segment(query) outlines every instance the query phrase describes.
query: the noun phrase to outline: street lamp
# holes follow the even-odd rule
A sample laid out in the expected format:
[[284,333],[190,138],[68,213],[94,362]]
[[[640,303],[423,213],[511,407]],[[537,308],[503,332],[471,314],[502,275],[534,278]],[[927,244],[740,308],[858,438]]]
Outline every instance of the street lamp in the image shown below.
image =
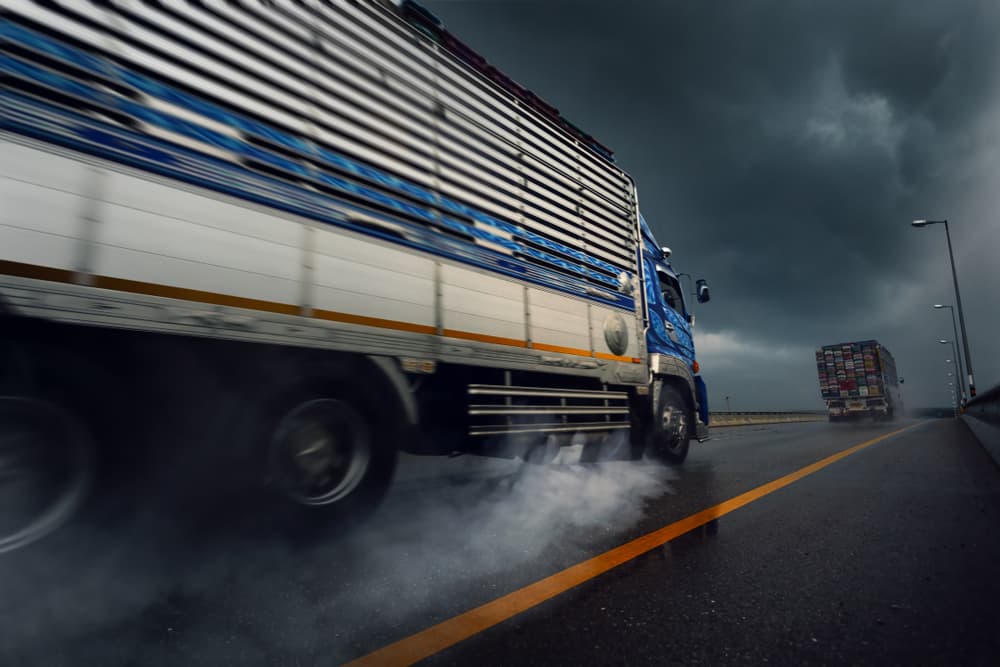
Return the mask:
[[[951,352],[955,359],[955,369],[958,373],[958,377],[962,377],[962,359],[958,355],[958,349],[955,345],[955,341],[942,339],[937,341],[943,345],[951,344]],[[965,400],[965,382],[959,382],[959,387],[961,391],[962,400]],[[947,361],[951,362],[951,358]]]
[[[948,382],[947,384],[949,388],[953,410],[953,415],[956,419],[959,413],[958,410],[958,400],[953,382]],[[951,376],[950,372],[948,375]]]
[[958,355],[958,351],[955,342],[950,340],[944,339],[940,339],[938,342],[941,344],[950,344],[952,347],[953,355],[956,360],[956,369],[959,374],[961,374],[961,370],[960,359]]
[[[950,310],[953,323],[954,340],[958,341],[958,334],[957,327],[953,305],[936,304],[932,307],[935,309],[942,309],[946,308]],[[957,367],[960,378],[964,376],[961,357],[960,355],[956,355]],[[966,389],[964,381],[960,386],[963,402],[965,399],[966,393]]]
[[911,224],[915,227],[919,228],[934,224],[944,224],[945,227],[956,297],[956,303],[958,310],[963,342],[963,347],[965,359],[965,364],[968,375],[969,392],[970,396],[974,398],[976,394],[971,357],[969,349],[968,340],[959,288],[950,237],[950,234],[947,220],[913,220]]
[[[955,412],[954,416],[958,418],[958,400],[955,394],[954,385],[952,382],[948,382],[952,398],[953,407]],[[954,360],[950,359],[945,359],[945,364],[952,364]],[[941,339],[938,343],[950,343],[951,341]],[[956,350],[954,343],[952,343],[953,354]],[[953,374],[949,372],[946,376],[953,377]]]

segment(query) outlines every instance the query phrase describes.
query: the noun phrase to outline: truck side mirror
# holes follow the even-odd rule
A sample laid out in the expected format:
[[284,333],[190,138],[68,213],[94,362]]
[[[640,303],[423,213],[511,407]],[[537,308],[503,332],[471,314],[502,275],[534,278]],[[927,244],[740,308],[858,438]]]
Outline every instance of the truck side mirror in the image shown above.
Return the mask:
[[696,289],[697,299],[699,303],[705,303],[710,301],[711,296],[709,287],[706,280],[702,279],[696,280]]
[[904,380],[901,376],[899,379],[898,377],[898,383],[900,384],[904,384]]

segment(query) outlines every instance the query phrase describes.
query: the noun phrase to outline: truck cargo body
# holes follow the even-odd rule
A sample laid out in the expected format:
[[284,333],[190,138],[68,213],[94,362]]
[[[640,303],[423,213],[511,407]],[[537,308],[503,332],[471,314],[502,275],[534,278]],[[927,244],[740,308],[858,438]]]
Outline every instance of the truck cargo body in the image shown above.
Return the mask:
[[892,419],[901,408],[899,386],[894,359],[889,351],[875,340],[864,341],[824,346],[815,352],[821,393],[828,406],[831,421],[869,417],[877,419]]
[[[137,362],[118,358],[149,340],[212,340],[233,343],[218,357],[236,358],[238,366],[273,363],[274,350],[302,350],[286,372],[259,377],[262,395],[305,397],[278,410],[293,425],[327,409],[324,423],[386,421],[399,424],[390,457],[368,423],[361,458],[347,454],[362,470],[310,505],[337,503],[363,486],[376,460],[394,460],[395,448],[417,453],[481,452],[525,456],[552,439],[566,445],[573,436],[621,431],[641,450],[650,434],[677,425],[657,421],[663,395],[685,402],[680,425],[685,454],[687,438],[707,437],[705,387],[696,375],[689,315],[676,276],[639,213],[636,186],[601,146],[457,41],[429,14],[406,2],[211,3],[41,3],[1,0],[4,89],[0,122],[0,321],[8,357],[37,359],[35,341],[57,339],[59,352],[135,369]],[[673,283],[679,294],[664,306],[659,280]]]

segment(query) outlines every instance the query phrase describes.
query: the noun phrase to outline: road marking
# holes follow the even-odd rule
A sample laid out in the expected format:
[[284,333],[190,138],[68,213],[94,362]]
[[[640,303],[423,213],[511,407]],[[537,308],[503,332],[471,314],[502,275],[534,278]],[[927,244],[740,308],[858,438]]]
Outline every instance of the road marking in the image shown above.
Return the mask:
[[789,485],[861,450],[920,425],[918,423],[879,436],[827,457],[798,470],[652,532],[590,559],[570,567],[478,607],[347,663],[347,667],[399,666],[411,665],[448,648],[546,601],[697,528]]

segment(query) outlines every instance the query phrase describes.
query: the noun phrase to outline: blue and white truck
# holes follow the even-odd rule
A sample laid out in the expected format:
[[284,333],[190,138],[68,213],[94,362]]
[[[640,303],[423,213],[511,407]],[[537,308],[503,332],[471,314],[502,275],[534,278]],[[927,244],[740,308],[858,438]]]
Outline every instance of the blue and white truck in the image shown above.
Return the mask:
[[[0,551],[29,542],[63,521],[84,496],[105,442],[138,449],[130,436],[140,408],[169,415],[171,405],[142,400],[158,384],[172,345],[198,350],[199,368],[207,377],[225,367],[253,390],[239,394],[247,434],[218,443],[232,459],[218,477],[243,469],[291,515],[321,522],[355,515],[381,497],[391,480],[398,450],[419,454],[476,453],[546,461],[558,446],[620,434],[632,456],[683,462],[691,439],[707,439],[708,405],[692,342],[693,317],[677,274],[640,213],[636,186],[605,147],[567,121],[556,109],[494,68],[416,4],[364,0],[313,0],[245,3],[115,0],[109,2],[0,0],[0,71],[0,474],[46,494],[29,519],[0,538]],[[697,301],[709,300],[709,286],[699,279],[694,287]],[[189,453],[196,464],[207,451]]]

